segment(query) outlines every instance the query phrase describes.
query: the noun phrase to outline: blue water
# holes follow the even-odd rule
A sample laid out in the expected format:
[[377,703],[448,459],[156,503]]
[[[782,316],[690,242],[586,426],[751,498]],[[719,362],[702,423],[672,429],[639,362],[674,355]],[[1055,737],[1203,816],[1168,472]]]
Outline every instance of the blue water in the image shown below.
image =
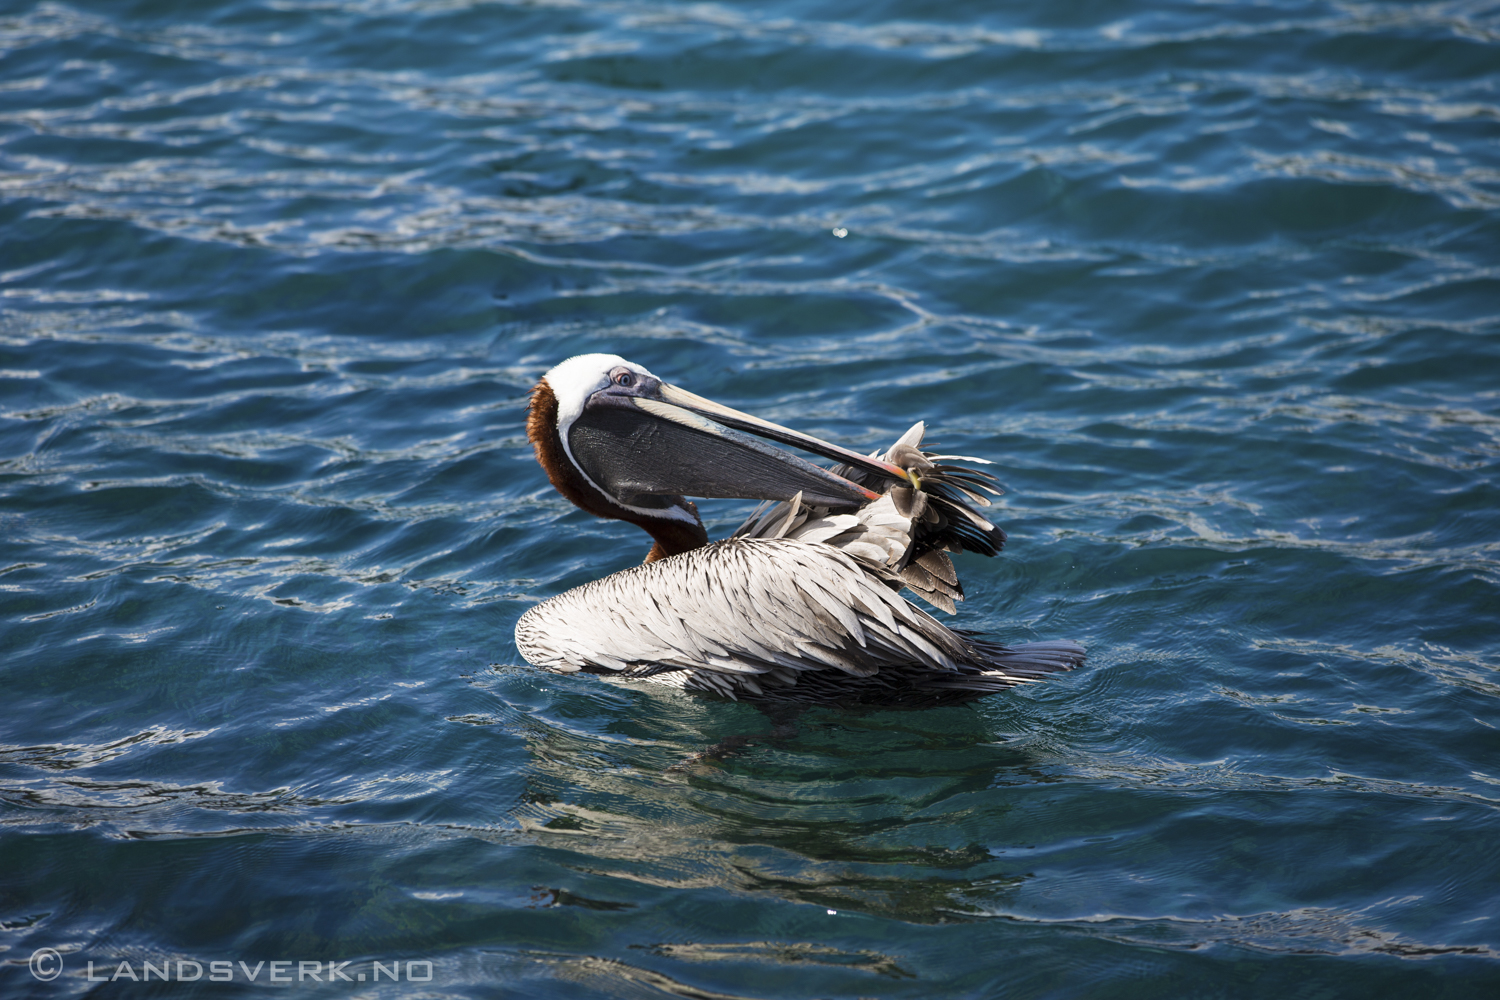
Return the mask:
[[[241,995],[282,984],[303,993],[520,997],[1483,997],[1500,985],[1500,6],[1490,2],[949,3],[375,0],[4,0],[0,17],[0,985],[5,996]],[[961,710],[807,713],[795,737],[769,742],[755,708],[543,674],[518,661],[514,622],[534,602],[641,560],[649,538],[574,510],[548,486],[523,436],[526,393],[547,367],[587,350],[618,353],[695,392],[854,448],[883,447],[920,417],[943,448],[999,462],[1006,553],[959,559],[969,597],[956,623],[1007,639],[1075,638],[1092,651],[1082,670]],[[292,982],[93,982],[149,963],[292,962]],[[337,961],[352,981],[296,982],[297,963]],[[711,535],[728,533],[750,505],[705,503]],[[65,971],[45,983],[26,964],[38,948],[57,949]],[[754,744],[718,761],[693,756],[736,735]]]

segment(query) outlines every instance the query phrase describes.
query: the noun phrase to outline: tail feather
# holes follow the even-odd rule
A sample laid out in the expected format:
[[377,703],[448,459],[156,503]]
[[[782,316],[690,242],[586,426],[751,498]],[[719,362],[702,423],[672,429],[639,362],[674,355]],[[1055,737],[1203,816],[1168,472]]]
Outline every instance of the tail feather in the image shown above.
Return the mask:
[[972,664],[952,673],[940,672],[926,673],[921,680],[921,688],[931,692],[944,692],[957,703],[1023,685],[1039,682],[1049,674],[1071,670],[1081,665],[1087,656],[1083,645],[1064,640],[1008,645],[964,634],[964,641],[974,655]]
[[1083,664],[1086,658],[1086,648],[1077,643],[1065,640],[1057,640],[1011,645],[1004,645],[990,641],[968,639],[970,646],[981,654],[987,668],[1018,677],[1039,677],[1047,674],[1072,670]]

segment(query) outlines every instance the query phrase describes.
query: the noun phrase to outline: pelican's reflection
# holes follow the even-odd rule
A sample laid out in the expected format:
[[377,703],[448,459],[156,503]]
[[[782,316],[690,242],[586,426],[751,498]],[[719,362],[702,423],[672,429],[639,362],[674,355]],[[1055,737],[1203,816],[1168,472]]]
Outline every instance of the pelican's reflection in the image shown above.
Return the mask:
[[[1011,808],[993,787],[998,773],[1037,770],[1030,755],[1000,743],[986,718],[966,708],[853,713],[817,708],[798,718],[794,731],[771,725],[754,708],[671,693],[614,692],[598,683],[574,688],[545,712],[527,711],[520,726],[532,755],[525,794],[511,816],[540,843],[569,855],[561,863],[580,871],[665,887],[714,887],[928,923],[964,918],[990,906],[1029,876],[1013,871],[983,844],[985,830]],[[694,755],[708,740],[731,745],[739,737],[736,754]],[[580,705],[618,697],[629,705]]]

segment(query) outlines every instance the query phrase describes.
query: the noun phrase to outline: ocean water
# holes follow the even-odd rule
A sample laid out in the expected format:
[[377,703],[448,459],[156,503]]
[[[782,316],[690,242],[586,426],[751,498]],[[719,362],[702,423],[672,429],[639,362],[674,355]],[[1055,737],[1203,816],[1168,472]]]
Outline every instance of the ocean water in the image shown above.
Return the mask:
[[[4,996],[399,995],[576,998],[1492,996],[1500,983],[1500,5],[1478,2],[766,2],[388,0],[0,1],[0,972]],[[532,603],[641,560],[649,538],[577,511],[550,489],[523,436],[527,391],[552,363],[588,350],[618,353],[695,392],[854,448],[882,447],[920,418],[943,448],[996,461],[1006,552],[958,560],[969,597],[955,623],[1007,639],[1075,638],[1091,650],[1082,670],[963,709],[807,713],[794,736],[772,740],[754,707],[543,674],[518,660],[511,629]],[[705,503],[711,535],[727,534],[750,504]],[[694,757],[738,737],[740,754]]]

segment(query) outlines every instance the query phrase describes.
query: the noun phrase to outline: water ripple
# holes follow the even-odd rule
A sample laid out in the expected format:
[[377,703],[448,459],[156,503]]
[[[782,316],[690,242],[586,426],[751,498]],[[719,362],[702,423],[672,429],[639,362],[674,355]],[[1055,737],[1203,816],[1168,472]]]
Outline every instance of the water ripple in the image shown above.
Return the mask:
[[[1110,994],[1123,982],[1168,981],[1199,993],[1432,992],[1433,974],[1459,993],[1494,979],[1497,795],[1500,385],[1500,101],[1495,70],[1500,14],[1488,1],[951,6],[540,0],[231,0],[195,6],[29,3],[0,16],[0,614],[8,711],[0,730],[1,933],[17,955],[52,946],[82,962],[429,958],[445,992],[713,996]],[[638,531],[585,516],[551,490],[524,436],[527,391],[563,355],[618,352],[697,392],[855,448],[880,448],[920,417],[944,449],[993,459],[1007,492],[993,511],[1011,537],[1001,559],[967,558],[961,624],[1011,640],[1074,637],[1091,648],[1086,668],[965,711],[807,713],[788,736],[747,707],[539,673],[519,664],[509,635],[525,607],[643,557]],[[703,503],[711,534],[727,534],[747,505]]]

